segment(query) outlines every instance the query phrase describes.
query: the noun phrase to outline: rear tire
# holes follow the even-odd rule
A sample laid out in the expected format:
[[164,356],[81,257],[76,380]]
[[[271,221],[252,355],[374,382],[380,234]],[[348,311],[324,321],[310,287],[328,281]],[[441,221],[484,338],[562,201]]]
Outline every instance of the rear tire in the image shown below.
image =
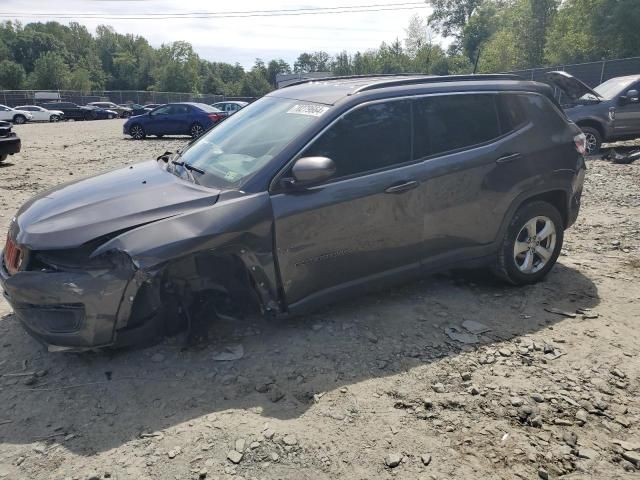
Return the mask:
[[192,124],[189,131],[190,135],[193,139],[197,138],[203,134],[204,132],[204,128],[201,124],[196,122],[197,123]]
[[599,153],[601,148],[602,142],[602,137],[600,133],[597,129],[590,127],[580,127],[586,137],[586,143],[587,155],[595,155]]
[[18,125],[26,123],[27,120],[25,116],[20,114],[13,116],[13,123]]
[[131,112],[126,111],[122,113],[121,117],[124,118],[129,118],[131,116]]
[[549,203],[542,201],[532,201],[521,206],[516,212],[506,230],[498,255],[497,261],[494,267],[494,273],[507,282],[516,285],[523,285],[535,283],[543,279],[553,267],[557,260],[563,244],[564,228],[562,217],[558,209]]
[[8,154],[4,153],[6,154],[0,154],[0,163],[4,162],[8,157]]
[[141,125],[137,124],[135,124],[130,127],[129,132],[131,137],[136,140],[141,140],[145,138],[146,137],[146,133],[144,129]]

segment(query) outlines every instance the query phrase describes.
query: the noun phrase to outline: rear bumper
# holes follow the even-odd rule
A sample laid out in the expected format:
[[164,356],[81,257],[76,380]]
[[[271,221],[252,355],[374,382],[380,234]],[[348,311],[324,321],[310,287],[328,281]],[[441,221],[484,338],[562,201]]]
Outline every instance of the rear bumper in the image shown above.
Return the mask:
[[576,221],[578,217],[581,205],[581,199],[586,171],[586,165],[584,159],[581,155],[578,160],[578,164],[576,168],[576,172],[573,178],[570,197],[568,199],[566,224],[565,228],[571,227]]
[[20,152],[21,148],[21,139],[13,132],[5,137],[0,137],[0,155],[8,154],[12,155]]

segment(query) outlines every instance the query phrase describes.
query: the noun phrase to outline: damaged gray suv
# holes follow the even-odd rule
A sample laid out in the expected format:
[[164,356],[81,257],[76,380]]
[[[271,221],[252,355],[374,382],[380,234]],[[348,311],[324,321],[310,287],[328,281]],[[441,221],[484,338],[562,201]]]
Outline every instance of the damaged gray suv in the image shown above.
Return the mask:
[[322,304],[436,270],[486,265],[511,284],[528,284],[540,280],[552,269],[562,246],[564,231],[577,219],[585,170],[585,136],[559,109],[550,86],[502,75],[440,77],[404,76],[342,77],[303,82],[278,90],[244,108],[177,153],[58,187],[26,202],[11,223],[3,255],[1,278],[7,300],[26,329],[55,351],[129,345],[190,328],[196,321],[227,315],[238,317],[260,310],[267,318],[299,314]]

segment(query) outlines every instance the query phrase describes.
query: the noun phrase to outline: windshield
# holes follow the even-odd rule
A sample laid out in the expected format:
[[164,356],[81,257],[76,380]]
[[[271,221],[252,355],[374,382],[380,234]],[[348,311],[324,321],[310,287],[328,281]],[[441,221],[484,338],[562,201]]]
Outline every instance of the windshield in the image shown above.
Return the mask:
[[[593,89],[593,90],[607,100],[612,99],[622,92],[626,88],[633,82],[633,79],[615,78],[606,81]],[[590,97],[594,97],[591,94]]]
[[309,102],[271,97],[263,97],[222,122],[187,148],[181,156],[181,160],[205,172],[198,180],[205,185],[219,187],[239,186],[266,164],[305,128],[328,110],[328,106]]

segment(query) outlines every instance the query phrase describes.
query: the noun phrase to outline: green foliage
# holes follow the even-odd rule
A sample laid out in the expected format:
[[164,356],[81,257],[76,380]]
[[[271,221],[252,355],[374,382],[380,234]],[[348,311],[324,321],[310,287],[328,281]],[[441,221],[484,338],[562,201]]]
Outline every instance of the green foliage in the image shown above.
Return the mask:
[[[382,43],[379,48],[351,53],[343,51],[334,55],[321,51],[301,53],[292,66],[282,59],[258,60],[248,72],[239,64],[208,61],[200,58],[189,43],[180,41],[154,48],[141,36],[117,33],[111,26],[99,25],[94,35],[79,23],[38,22],[26,24],[8,21],[0,23],[0,88],[75,89],[87,92],[93,90],[156,90],[223,94],[230,96],[259,96],[275,88],[277,74],[289,73],[328,72],[337,75],[357,75],[383,73],[459,74],[472,72],[477,58],[479,72],[494,72],[639,55],[640,47],[640,11],[637,0],[432,0],[433,12],[427,20],[415,14],[409,21],[405,39]],[[435,32],[455,38],[446,53],[434,40]]]
[[90,92],[93,84],[91,80],[90,72],[83,68],[78,68],[72,72],[68,79],[67,84],[67,89],[79,91],[86,94]]
[[10,60],[2,60],[0,63],[0,89],[22,89],[26,76],[24,68],[19,64]]
[[35,61],[33,70],[30,74],[28,79],[31,88],[38,89],[66,89],[68,82],[68,67],[65,62],[63,56],[55,52],[50,51],[44,53]]

